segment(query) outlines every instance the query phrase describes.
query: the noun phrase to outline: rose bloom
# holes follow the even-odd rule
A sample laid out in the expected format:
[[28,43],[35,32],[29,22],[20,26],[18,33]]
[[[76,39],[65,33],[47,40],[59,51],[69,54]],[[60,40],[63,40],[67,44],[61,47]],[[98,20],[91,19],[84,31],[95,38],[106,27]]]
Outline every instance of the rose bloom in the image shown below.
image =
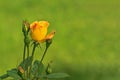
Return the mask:
[[40,22],[37,21],[33,22],[31,25],[30,23],[31,37],[34,41],[41,42],[43,42],[47,40],[52,39],[55,33],[55,31],[53,31],[49,34],[47,36],[47,31],[49,24],[47,21],[38,21]]

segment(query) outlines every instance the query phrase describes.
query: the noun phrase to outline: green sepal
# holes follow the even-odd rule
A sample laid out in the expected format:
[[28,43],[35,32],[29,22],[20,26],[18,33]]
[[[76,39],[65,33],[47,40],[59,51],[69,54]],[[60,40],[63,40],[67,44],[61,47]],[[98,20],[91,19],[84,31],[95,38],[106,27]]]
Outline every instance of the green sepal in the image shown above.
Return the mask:
[[27,34],[27,32],[26,27],[24,23],[26,21],[23,21],[22,27],[22,31],[25,37]]
[[52,43],[52,39],[48,40],[46,40],[46,48],[48,48]]

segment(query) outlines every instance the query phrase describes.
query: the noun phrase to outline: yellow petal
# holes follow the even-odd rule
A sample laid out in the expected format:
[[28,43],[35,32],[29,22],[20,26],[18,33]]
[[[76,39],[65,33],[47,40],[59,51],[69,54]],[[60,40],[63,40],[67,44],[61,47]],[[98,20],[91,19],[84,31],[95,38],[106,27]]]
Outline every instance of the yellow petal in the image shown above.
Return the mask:
[[34,22],[30,25],[31,35],[32,39],[38,42],[44,41],[43,40],[45,37],[47,33],[47,29],[49,25],[50,24],[46,21],[38,21],[40,22],[36,21]]
[[46,29],[49,25],[48,21],[39,21],[40,28],[41,27],[46,27]]
[[45,38],[45,40],[47,40],[52,39],[55,34],[55,31],[54,30],[48,34]]
[[33,22],[31,25],[30,23],[30,28],[32,32],[38,24],[38,21]]

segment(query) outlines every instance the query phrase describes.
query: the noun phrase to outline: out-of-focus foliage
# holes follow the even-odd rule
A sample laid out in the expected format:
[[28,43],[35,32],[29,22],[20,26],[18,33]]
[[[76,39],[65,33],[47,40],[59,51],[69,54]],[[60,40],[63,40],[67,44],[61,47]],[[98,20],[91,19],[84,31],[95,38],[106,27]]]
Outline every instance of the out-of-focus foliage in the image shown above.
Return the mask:
[[[54,71],[54,72],[58,71],[62,71],[62,70],[71,75],[71,77],[66,79],[69,80],[103,80],[119,80],[120,70],[120,61],[119,63],[120,57],[120,53],[119,55],[120,49],[120,9],[120,1],[118,0],[1,0],[0,3],[0,46],[0,74],[6,73],[5,72],[5,71],[12,68],[12,67],[17,66],[20,61],[22,58],[23,43],[22,42],[23,37],[22,36],[21,25],[23,20],[26,19],[30,22],[31,22],[37,19],[38,20],[47,20],[50,22],[50,26],[49,30],[53,29],[53,27],[56,31],[56,36],[55,36],[47,57],[46,58],[45,57],[46,61],[53,59],[53,67],[58,67]],[[39,50],[42,51],[42,49]]]

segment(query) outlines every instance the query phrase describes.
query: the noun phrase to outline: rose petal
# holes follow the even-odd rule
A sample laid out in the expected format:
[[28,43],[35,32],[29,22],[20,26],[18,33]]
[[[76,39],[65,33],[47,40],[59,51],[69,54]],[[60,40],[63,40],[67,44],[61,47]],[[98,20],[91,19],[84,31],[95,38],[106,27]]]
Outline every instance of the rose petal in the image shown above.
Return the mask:
[[45,40],[47,40],[52,39],[55,34],[55,31],[54,30],[50,32],[45,38]]

